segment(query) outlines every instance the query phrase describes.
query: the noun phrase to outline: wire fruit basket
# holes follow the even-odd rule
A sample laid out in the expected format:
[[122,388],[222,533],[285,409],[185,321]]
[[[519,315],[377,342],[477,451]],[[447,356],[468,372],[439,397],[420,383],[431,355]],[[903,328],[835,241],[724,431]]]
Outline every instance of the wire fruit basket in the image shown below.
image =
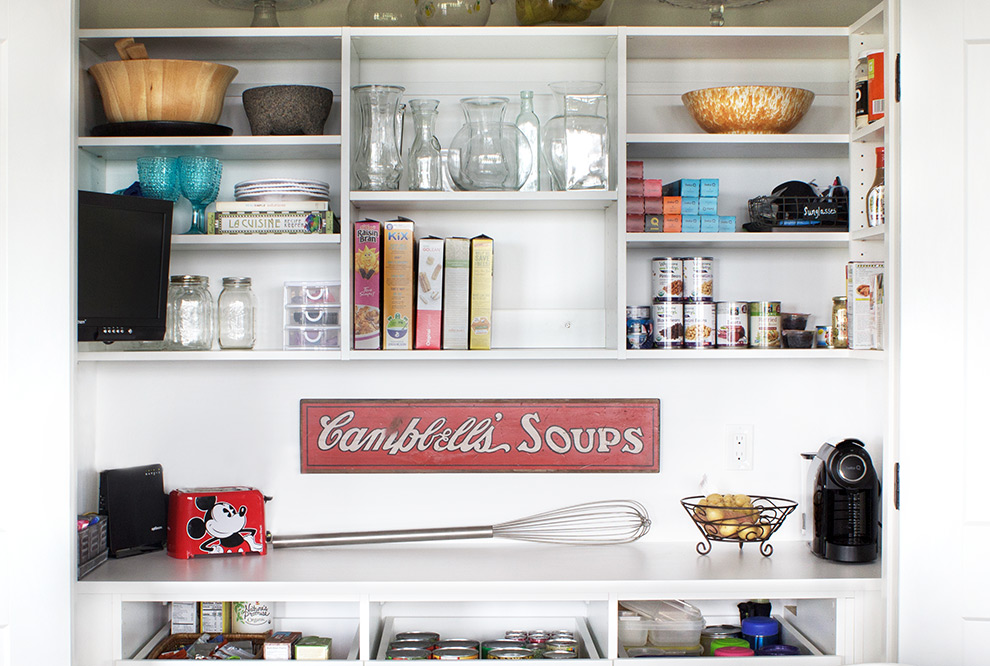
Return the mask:
[[769,496],[717,495],[700,496],[682,498],[681,503],[706,540],[697,544],[696,549],[699,554],[705,555],[712,551],[712,541],[738,543],[740,549],[748,542],[760,543],[760,552],[768,558],[774,550],[768,540],[798,504],[794,501]]

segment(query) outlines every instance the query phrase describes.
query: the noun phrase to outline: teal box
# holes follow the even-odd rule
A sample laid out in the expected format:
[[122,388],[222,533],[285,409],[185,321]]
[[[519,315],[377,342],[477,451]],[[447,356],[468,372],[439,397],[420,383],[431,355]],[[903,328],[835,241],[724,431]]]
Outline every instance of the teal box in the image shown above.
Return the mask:
[[736,216],[718,216],[718,232],[723,232],[732,233],[736,231]]
[[703,233],[714,233],[718,232],[719,226],[719,217],[716,215],[702,215],[700,218],[700,231]]
[[699,233],[701,230],[701,217],[698,215],[682,215],[681,230],[682,233]]
[[719,179],[715,178],[715,179],[708,178],[706,179],[700,179],[699,184],[699,194],[696,196],[705,197],[719,197]]
[[699,197],[699,214],[703,216],[706,215],[718,215],[718,201],[717,197]]
[[681,215],[700,215],[700,199],[697,197],[687,197],[681,196]]
[[668,183],[665,183],[662,187],[662,195],[667,196],[694,197],[700,197],[700,181],[697,179],[682,179]]

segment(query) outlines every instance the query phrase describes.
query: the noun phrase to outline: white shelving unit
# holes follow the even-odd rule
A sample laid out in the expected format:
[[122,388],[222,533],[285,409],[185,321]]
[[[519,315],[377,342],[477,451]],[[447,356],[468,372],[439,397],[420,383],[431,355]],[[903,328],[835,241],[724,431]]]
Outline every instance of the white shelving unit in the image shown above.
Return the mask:
[[[161,553],[108,562],[76,585],[76,663],[104,666],[134,663],[160,638],[168,600],[263,598],[277,602],[278,626],[334,634],[335,658],[374,662],[387,618],[503,617],[578,618],[597,645],[598,662],[620,662],[616,615],[622,599],[684,598],[698,604],[710,618],[731,617],[736,601],[770,597],[811,654],[774,663],[835,665],[879,656],[883,599],[890,583],[880,564],[846,566],[815,559],[801,541],[797,515],[775,537],[772,558],[722,543],[708,557],[695,554],[693,526],[675,501],[712,481],[755,493],[763,487],[797,495],[796,455],[841,432],[862,432],[879,458],[887,449],[888,352],[839,350],[625,350],[625,306],[648,302],[650,258],[662,254],[715,256],[717,300],[781,300],[786,310],[811,312],[812,324],[828,322],[831,296],[842,292],[842,267],[851,257],[888,257],[892,233],[856,222],[848,233],[633,234],[625,232],[625,161],[642,158],[649,178],[719,177],[727,213],[740,218],[747,199],[783,181],[840,178],[851,187],[851,215],[859,221],[871,150],[885,141],[884,122],[856,132],[850,126],[850,59],[863,43],[884,44],[883,5],[851,28],[502,28],[406,29],[276,28],[89,29],[79,30],[78,187],[112,192],[134,181],[133,160],[140,155],[205,153],[225,161],[220,199],[231,198],[234,182],[264,176],[317,177],[330,182],[341,233],[308,238],[174,236],[172,272],[206,273],[215,286],[224,274],[251,275],[262,306],[257,350],[197,352],[79,350],[75,353],[78,402],[75,450],[79,512],[94,509],[96,471],[151,461],[163,462],[168,486],[254,485],[277,497],[266,510],[269,528],[290,533],[370,529],[382,524],[472,524],[492,514],[525,513],[613,494],[647,500],[655,528],[641,544],[594,548],[513,545],[368,547],[274,552],[262,557],[175,560]],[[313,397],[660,397],[664,403],[661,475],[448,475],[300,475],[298,471],[298,399]],[[441,100],[437,136],[446,144],[463,122],[457,99],[471,94],[501,94],[517,101],[519,90],[534,89],[537,116],[548,120],[556,111],[546,83],[566,79],[604,80],[612,145],[610,190],[593,192],[352,192],[350,86],[371,82],[403,84],[406,99],[427,96]],[[375,352],[350,349],[351,224],[365,217],[386,220],[395,214],[414,218],[418,235],[490,235],[496,239],[495,348],[485,352]],[[230,137],[105,138],[88,135],[102,120],[99,96],[84,67],[116,56],[112,42],[127,35],[145,43],[152,56],[213,60],[238,67],[220,123],[234,128]],[[700,133],[679,102],[682,92],[720,83],[765,81],[809,87],[819,98],[793,134],[781,136],[717,136]],[[240,104],[240,93],[250,86],[289,82],[324,85],[336,94],[325,137],[253,137]],[[341,279],[342,350],[318,352],[281,351],[281,281]],[[744,478],[718,470],[721,421],[757,423],[764,470]]]

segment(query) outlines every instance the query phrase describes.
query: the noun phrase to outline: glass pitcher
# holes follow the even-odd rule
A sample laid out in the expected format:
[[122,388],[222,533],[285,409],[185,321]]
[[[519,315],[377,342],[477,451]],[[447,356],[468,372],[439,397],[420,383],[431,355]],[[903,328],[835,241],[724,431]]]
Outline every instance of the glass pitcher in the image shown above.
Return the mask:
[[457,188],[463,190],[519,190],[529,175],[533,164],[533,154],[525,137],[514,124],[504,122],[504,116],[509,99],[505,97],[481,96],[460,99],[465,116],[465,124],[452,139],[447,157],[447,167],[452,180]]
[[405,89],[400,86],[370,84],[352,87],[355,105],[359,113],[358,135],[352,163],[356,189],[381,191],[386,190],[397,190],[402,171],[401,151],[402,115],[400,108],[400,99]]
[[558,82],[549,84],[558,100],[560,113],[547,122],[543,132],[542,143],[543,157],[550,170],[552,189],[559,190],[608,189],[609,154],[609,141],[606,117],[599,110],[608,97],[598,92],[603,85],[598,82]]

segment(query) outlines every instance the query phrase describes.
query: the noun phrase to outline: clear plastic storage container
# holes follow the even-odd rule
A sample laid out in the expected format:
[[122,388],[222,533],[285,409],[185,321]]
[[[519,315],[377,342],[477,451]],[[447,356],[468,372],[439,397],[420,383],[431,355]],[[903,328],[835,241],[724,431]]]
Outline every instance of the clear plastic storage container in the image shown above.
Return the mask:
[[340,349],[340,327],[320,327],[286,326],[284,332],[284,343],[283,348],[287,350],[302,349]]
[[679,600],[662,600],[660,601],[624,601],[620,604],[624,609],[635,612],[638,617],[619,615],[619,639],[623,646],[642,646],[645,642],[627,642],[626,639],[637,641],[642,638],[645,632],[648,644],[659,647],[690,647],[699,646],[701,632],[706,622],[700,610],[692,605]]
[[323,281],[319,282],[284,282],[284,305],[287,307],[291,305],[304,306],[340,304],[340,281]]

